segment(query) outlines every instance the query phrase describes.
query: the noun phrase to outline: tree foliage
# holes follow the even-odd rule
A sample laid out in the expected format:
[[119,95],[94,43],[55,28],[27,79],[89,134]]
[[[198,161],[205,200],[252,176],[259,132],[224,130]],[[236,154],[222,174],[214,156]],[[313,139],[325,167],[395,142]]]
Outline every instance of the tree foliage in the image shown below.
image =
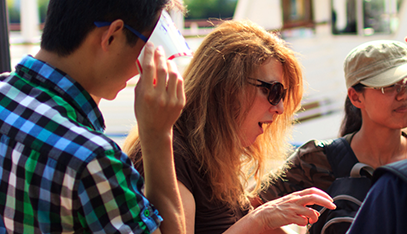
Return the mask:
[[185,19],[200,19],[217,18],[221,18],[223,19],[233,17],[233,16],[237,2],[237,0],[184,0],[185,5],[187,5],[188,12]]
[[[8,11],[9,19],[10,23],[20,23],[20,8],[21,0],[6,0]],[[38,5],[39,20],[40,22],[44,22],[48,5],[49,1],[50,0],[36,0]]]
[[[219,18],[223,19],[233,17],[236,5],[238,0],[184,0],[185,5],[187,5],[188,12],[185,19],[198,19]],[[20,23],[20,0],[7,0],[8,11],[10,22],[16,23]],[[40,22],[44,22],[47,8],[49,0],[37,0],[40,20]]]

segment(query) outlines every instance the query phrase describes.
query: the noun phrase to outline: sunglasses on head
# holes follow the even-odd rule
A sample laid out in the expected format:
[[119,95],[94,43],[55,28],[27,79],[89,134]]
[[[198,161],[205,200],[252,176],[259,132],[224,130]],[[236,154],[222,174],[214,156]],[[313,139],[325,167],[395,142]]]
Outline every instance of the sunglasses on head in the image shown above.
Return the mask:
[[257,79],[253,78],[249,78],[249,79],[254,80],[260,83],[261,84],[257,84],[249,83],[257,87],[262,87],[267,89],[268,90],[268,94],[267,98],[271,105],[275,106],[279,104],[281,100],[284,100],[286,93],[287,89],[284,88],[283,84],[277,81],[274,81],[270,83]]

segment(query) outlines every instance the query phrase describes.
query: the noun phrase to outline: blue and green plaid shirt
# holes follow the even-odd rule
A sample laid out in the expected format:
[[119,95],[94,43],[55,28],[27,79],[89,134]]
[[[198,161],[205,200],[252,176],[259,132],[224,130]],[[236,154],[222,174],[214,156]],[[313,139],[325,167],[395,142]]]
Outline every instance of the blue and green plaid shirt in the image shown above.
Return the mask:
[[87,92],[76,82],[66,74],[28,55],[16,67],[16,71],[7,76],[2,76],[0,80],[0,224],[0,232],[19,233],[61,233],[65,232],[86,233],[149,233],[155,231],[162,220],[157,211],[140,192],[144,183],[142,178],[134,168],[130,160],[115,143],[103,134],[104,120],[96,104]]

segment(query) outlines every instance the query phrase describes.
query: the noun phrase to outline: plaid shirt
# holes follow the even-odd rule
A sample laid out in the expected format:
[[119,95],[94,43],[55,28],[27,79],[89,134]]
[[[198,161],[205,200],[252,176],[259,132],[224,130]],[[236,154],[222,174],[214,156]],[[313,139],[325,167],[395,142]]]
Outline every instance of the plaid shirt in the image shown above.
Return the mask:
[[104,120],[96,104],[87,92],[76,82],[66,74],[28,55],[16,67],[16,71],[1,78],[0,87],[0,232],[21,233],[61,233],[65,232],[86,233],[149,233],[156,230],[162,219],[156,210],[140,192],[144,182],[128,158],[115,143],[103,134]]

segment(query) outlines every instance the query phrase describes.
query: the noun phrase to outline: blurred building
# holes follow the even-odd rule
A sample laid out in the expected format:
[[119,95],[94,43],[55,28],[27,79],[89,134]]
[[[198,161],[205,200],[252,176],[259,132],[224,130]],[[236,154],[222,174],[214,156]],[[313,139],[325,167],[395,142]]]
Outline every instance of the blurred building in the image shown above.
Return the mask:
[[[296,115],[300,123],[294,127],[293,144],[300,144],[312,138],[321,139],[333,138],[337,136],[343,113],[343,105],[346,95],[346,89],[343,72],[343,61],[348,52],[357,45],[370,40],[387,39],[402,41],[407,34],[407,0],[243,0],[239,0],[234,15],[234,19],[249,19],[259,24],[268,30],[277,32],[286,40],[298,54],[304,70],[304,76],[307,83],[302,105],[304,109]],[[107,127],[106,133],[119,138],[124,138],[135,123],[132,104],[133,85],[120,94],[116,100],[112,102],[103,100],[100,106],[104,113]],[[215,19],[184,22],[182,15],[176,12],[171,12],[175,23],[186,38],[191,49],[195,50],[200,44],[203,37],[222,21]],[[27,40],[24,33],[14,32],[11,38],[11,66],[15,65],[24,54],[35,54],[39,47],[39,33],[32,34],[35,42],[30,45],[19,44]],[[37,17],[34,12],[30,17]],[[33,20],[27,23],[39,22]],[[185,68],[180,66],[181,71]],[[36,8],[28,7],[32,10]],[[38,25],[33,27],[38,29]]]

